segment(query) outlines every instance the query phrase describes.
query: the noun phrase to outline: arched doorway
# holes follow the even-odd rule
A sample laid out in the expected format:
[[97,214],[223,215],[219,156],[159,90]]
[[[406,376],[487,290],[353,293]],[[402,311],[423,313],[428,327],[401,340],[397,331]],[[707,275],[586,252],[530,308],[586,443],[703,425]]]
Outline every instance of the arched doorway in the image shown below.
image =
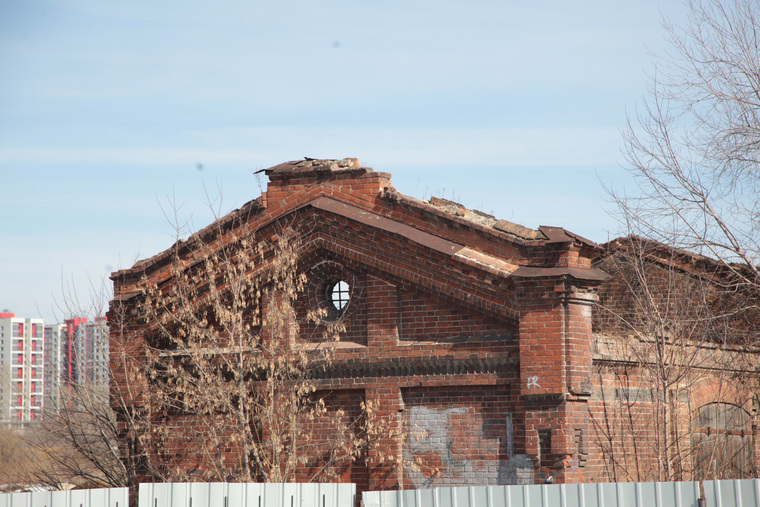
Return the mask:
[[755,476],[753,454],[754,446],[751,415],[739,406],[727,403],[710,403],[700,407],[691,424],[694,471],[694,478],[698,480],[747,478]]

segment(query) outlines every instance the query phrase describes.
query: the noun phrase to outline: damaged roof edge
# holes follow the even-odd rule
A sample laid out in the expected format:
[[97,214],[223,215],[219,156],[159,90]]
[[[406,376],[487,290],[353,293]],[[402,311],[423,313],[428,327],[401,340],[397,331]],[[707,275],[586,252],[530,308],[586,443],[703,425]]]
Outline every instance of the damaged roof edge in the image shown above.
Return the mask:
[[593,264],[597,264],[621,254],[630,253],[635,256],[639,256],[653,262],[666,266],[670,266],[679,270],[700,276],[706,273],[715,273],[721,271],[739,273],[751,268],[741,263],[724,262],[719,259],[710,257],[682,248],[671,246],[656,240],[632,234],[613,239],[601,245],[601,254],[592,260]]
[[[388,187],[380,198],[393,202],[399,202],[417,209],[458,223],[477,230],[498,236],[503,233],[509,235],[511,239],[521,244],[546,241],[546,237],[540,232],[503,220],[498,220],[491,216],[481,212],[470,210],[454,202],[438,198],[431,198],[432,202],[421,200],[401,193],[392,187]],[[475,220],[470,214],[478,215],[479,219]],[[456,210],[449,209],[456,205]],[[497,228],[495,224],[500,224]]]
[[332,159],[317,159],[306,157],[302,160],[285,162],[257,172],[264,172],[267,176],[280,175],[284,176],[298,174],[331,172],[333,173],[352,172],[369,173],[374,172],[372,168],[363,167],[356,158]]
[[[586,269],[562,267],[541,267],[519,266],[508,261],[474,250],[463,244],[457,243],[372,212],[326,196],[321,196],[287,212],[293,212],[306,207],[310,207],[338,215],[392,233],[400,235],[416,243],[449,256],[456,260],[503,278],[512,276],[525,278],[568,275],[580,280],[595,281],[609,278],[605,272],[597,268]],[[219,220],[190,237],[187,242],[179,241],[163,252],[147,260],[138,262],[130,270],[123,270],[112,274],[111,279],[115,280],[119,276],[142,271],[167,259],[170,252],[179,246],[193,247],[191,239],[196,238],[225,226],[251,206],[245,206],[239,210]],[[132,297],[137,293],[125,293],[117,297],[125,300]],[[265,221],[264,227],[282,217],[277,216]]]
[[[389,184],[380,194],[379,198],[392,202],[397,202],[460,224],[466,227],[527,246],[536,246],[542,244],[578,242],[595,250],[602,248],[595,243],[560,227],[541,226],[536,230],[505,220],[498,219],[491,215],[477,210],[470,210],[458,203],[437,197],[431,197],[430,201],[424,201],[402,194]],[[113,272],[110,279],[150,268],[168,257],[171,252],[190,247],[195,242],[233,224],[237,220],[245,220],[252,215],[261,213],[264,208],[262,197],[258,197],[210,224],[184,240],[180,239],[167,249],[151,257],[137,261],[132,267]],[[286,162],[257,172],[265,172],[271,179],[285,179],[303,174],[344,173],[374,173],[372,169],[363,167],[356,158],[346,158],[338,160],[305,158],[304,160]],[[386,175],[390,181],[390,175],[386,173],[375,173],[379,175]]]
[[504,233],[519,241],[527,243],[537,242],[544,243],[558,243],[577,242],[594,249],[600,249],[599,245],[594,242],[560,227],[541,226],[536,230],[502,219],[498,219],[493,216],[477,210],[471,210],[456,202],[432,196],[429,201],[420,200],[401,193],[391,186],[385,190],[383,197],[392,201],[402,202],[420,209],[455,221],[473,228],[493,234]]

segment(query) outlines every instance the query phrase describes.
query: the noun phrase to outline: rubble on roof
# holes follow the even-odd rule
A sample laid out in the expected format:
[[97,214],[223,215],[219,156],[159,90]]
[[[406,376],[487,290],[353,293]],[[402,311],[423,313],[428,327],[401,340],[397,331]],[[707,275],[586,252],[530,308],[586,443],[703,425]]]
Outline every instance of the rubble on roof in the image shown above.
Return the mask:
[[314,172],[336,172],[348,170],[363,169],[367,172],[372,172],[372,168],[366,168],[362,167],[357,158],[331,159],[314,159],[305,157],[304,160],[296,161],[291,161],[279,164],[270,168],[263,170],[267,175],[276,174],[301,173]]
[[448,213],[485,227],[491,228],[527,240],[545,240],[548,238],[540,231],[535,230],[504,220],[500,220],[489,214],[476,210],[470,210],[458,203],[446,199],[435,197],[431,197],[428,204]]
[[[519,240],[528,241],[568,242],[577,241],[595,247],[599,247],[594,243],[559,227],[550,227],[542,226],[536,230],[505,220],[497,218],[481,211],[468,209],[461,204],[450,200],[433,196],[427,201],[402,194],[390,185],[390,174],[381,172],[377,173],[371,168],[362,166],[357,158],[329,159],[318,159],[306,157],[302,160],[285,162],[266,169],[260,169],[257,173],[263,172],[273,180],[286,181],[295,175],[303,176],[310,173],[318,177],[326,173],[341,173],[356,176],[370,173],[388,178],[388,186],[384,187],[381,197],[396,202],[404,202],[429,211],[432,206],[439,213],[445,213],[461,223],[494,233],[505,233]],[[249,216],[261,212],[264,208],[260,197],[249,202],[190,236],[187,240],[178,240],[175,247],[191,243],[207,234],[236,220],[245,219]],[[137,261],[132,269],[143,268],[154,263],[166,255],[172,249],[168,249],[151,257]],[[506,272],[509,268],[499,267]]]
[[499,220],[492,226],[497,230],[527,239],[536,240],[544,240],[548,238],[540,231],[534,230],[506,220]]

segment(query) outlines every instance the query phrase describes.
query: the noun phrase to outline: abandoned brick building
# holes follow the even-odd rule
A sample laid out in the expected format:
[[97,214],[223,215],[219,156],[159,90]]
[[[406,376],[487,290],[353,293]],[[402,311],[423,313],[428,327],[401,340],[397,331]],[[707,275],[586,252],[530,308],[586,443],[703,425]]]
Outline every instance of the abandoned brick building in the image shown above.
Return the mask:
[[[209,478],[228,481],[231,477],[214,471],[198,450],[198,441],[215,409],[202,416],[192,413],[181,393],[171,410],[158,410],[153,402],[170,378],[171,367],[159,361],[176,350],[164,334],[184,332],[144,309],[156,294],[175,294],[181,280],[194,279],[206,291],[189,305],[202,307],[235,283],[235,278],[218,275],[208,263],[222,252],[234,258],[263,244],[273,245],[286,234],[295,245],[296,269],[304,283],[298,287],[292,317],[302,322],[287,344],[296,351],[330,350],[329,366],[313,373],[313,396],[328,399],[323,415],[331,412],[355,432],[364,431],[351,420],[362,417],[376,422],[376,441],[342,463],[337,478],[358,483],[360,490],[483,484],[660,479],[694,477],[716,451],[715,439],[729,443],[718,451],[734,475],[757,473],[757,359],[737,345],[723,356],[732,364],[731,375],[716,374],[718,361],[705,357],[714,343],[698,346],[700,357],[691,356],[691,368],[667,378],[668,383],[652,384],[659,369],[647,352],[657,348],[645,339],[625,339],[631,332],[617,318],[638,311],[620,261],[633,259],[619,243],[601,246],[559,227],[529,229],[437,198],[423,201],[400,194],[391,186],[390,175],[361,166],[356,160],[303,160],[268,168],[269,185],[262,196],[158,255],[113,274],[114,297],[109,314],[112,338],[113,406],[118,415],[127,461],[141,480]],[[276,256],[265,248],[258,264],[236,271],[235,277],[265,277]],[[243,444],[228,436],[216,435],[219,458],[234,462]],[[337,430],[324,422],[308,421],[317,441],[328,441]],[[306,480],[320,461],[314,457],[299,462],[295,479]],[[198,325],[219,329],[222,317],[203,314]],[[674,264],[660,259],[653,263],[664,273]],[[165,305],[164,316],[176,315],[182,308]],[[319,333],[338,322],[329,340]],[[663,367],[671,366],[672,358],[660,358]],[[682,261],[679,276],[690,277]],[[275,288],[264,299],[281,297]],[[261,329],[263,340],[276,331]],[[599,309],[599,296],[609,308]]]

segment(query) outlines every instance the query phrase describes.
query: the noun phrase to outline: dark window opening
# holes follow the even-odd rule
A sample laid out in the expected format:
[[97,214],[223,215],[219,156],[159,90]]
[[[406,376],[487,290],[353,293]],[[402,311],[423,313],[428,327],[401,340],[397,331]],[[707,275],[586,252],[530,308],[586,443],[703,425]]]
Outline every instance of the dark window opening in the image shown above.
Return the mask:
[[539,449],[539,463],[542,468],[548,468],[553,467],[554,463],[553,457],[551,451],[552,444],[551,429],[538,429]]

